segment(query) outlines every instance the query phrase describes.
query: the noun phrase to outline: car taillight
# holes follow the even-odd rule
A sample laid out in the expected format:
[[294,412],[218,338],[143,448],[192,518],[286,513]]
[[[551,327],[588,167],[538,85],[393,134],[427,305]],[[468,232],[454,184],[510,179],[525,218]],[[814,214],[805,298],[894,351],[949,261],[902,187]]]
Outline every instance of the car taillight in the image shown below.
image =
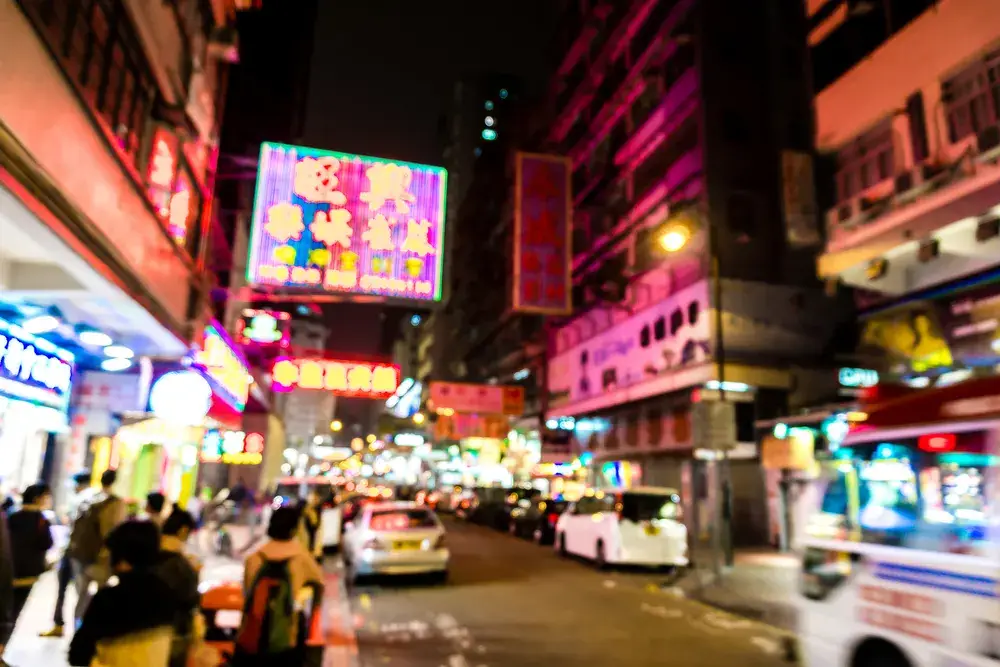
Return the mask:
[[364,548],[378,551],[383,549],[382,543],[376,538],[371,538],[364,543]]
[[444,534],[440,534],[434,543],[433,549],[439,549],[444,548],[446,542]]
[[558,521],[559,516],[555,514],[550,514],[548,518],[548,522],[550,526],[554,528],[556,525]]

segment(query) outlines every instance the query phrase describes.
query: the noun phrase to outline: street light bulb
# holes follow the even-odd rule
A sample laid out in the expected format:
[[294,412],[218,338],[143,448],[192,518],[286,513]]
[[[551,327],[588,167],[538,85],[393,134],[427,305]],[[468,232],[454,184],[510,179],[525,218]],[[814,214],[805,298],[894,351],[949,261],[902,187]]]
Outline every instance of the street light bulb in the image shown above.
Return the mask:
[[332,431],[337,432],[341,431],[343,427],[343,423],[339,420],[335,420],[331,422],[330,427]]
[[366,440],[368,444],[374,443],[376,439],[376,437],[374,434],[371,434],[367,435]]
[[413,415],[413,422],[418,425],[423,424],[426,418],[422,413],[419,412]]
[[677,252],[684,248],[690,239],[690,233],[685,227],[677,226],[669,228],[662,233],[658,240],[661,248],[667,252],[672,253]]

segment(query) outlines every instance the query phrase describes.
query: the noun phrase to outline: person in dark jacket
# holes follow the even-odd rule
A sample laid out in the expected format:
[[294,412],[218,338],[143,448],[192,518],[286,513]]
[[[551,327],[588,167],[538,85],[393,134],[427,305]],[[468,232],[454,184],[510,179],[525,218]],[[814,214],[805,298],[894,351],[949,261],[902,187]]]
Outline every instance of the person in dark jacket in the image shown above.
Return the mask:
[[46,555],[53,544],[49,520],[42,514],[51,507],[52,496],[50,488],[44,482],[27,486],[22,495],[22,507],[9,516],[8,527],[11,540],[14,582],[12,620],[15,624],[35,584],[47,568]]
[[174,625],[174,635],[171,650],[170,667],[185,667],[193,644],[203,636],[203,628],[200,624],[196,627],[195,619],[200,619],[199,610],[200,595],[198,589],[199,578],[198,567],[184,552],[184,547],[196,524],[194,516],[175,505],[173,511],[166,519],[161,528],[160,552],[154,571],[171,589],[177,597],[178,607]]
[[5,512],[0,512],[0,667],[9,667],[2,657],[5,649],[13,630],[12,608],[13,604],[13,565],[7,523],[8,518]]
[[88,605],[79,628],[73,636],[69,650],[69,664],[75,667],[89,667],[94,660],[107,667],[120,667],[124,665],[142,665],[146,667],[168,667],[173,629],[178,607],[176,595],[154,570],[159,558],[159,529],[149,521],[128,520],[111,531],[106,540],[112,570],[118,579],[118,585],[101,588]]

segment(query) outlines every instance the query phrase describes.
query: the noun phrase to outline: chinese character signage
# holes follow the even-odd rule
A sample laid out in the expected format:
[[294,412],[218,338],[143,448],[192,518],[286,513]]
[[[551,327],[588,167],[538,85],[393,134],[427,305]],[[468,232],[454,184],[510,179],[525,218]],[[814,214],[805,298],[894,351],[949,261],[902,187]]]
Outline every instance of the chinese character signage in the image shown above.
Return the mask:
[[244,309],[241,318],[237,323],[236,340],[241,345],[254,344],[265,347],[277,346],[284,348],[290,344],[291,318],[288,312],[266,310]]
[[205,433],[200,454],[200,460],[204,463],[221,463],[231,465],[256,465],[262,462],[265,442],[262,433],[245,433],[241,431],[226,431],[210,430]]
[[71,392],[73,355],[0,319],[0,396],[63,410],[67,408]]
[[572,165],[569,158],[556,156],[518,153],[516,157],[515,198],[513,311],[558,315],[572,313],[571,290],[572,249],[571,242],[572,191],[571,182]]
[[524,411],[524,388],[517,386],[487,385],[436,381],[430,383],[430,397],[434,410],[439,412],[443,410],[464,413],[499,414],[521,416]]
[[447,173],[443,168],[264,142],[260,154],[247,274],[251,286],[298,288],[307,291],[393,299],[440,300],[443,286],[444,238]]
[[247,364],[235,350],[230,340],[222,331],[221,327],[216,324],[210,324],[205,326],[201,349],[196,355],[196,363],[204,368],[206,374],[212,381],[217,394],[224,399],[225,403],[238,412],[242,412],[247,402],[251,381],[250,371]]
[[385,399],[394,395],[400,383],[400,368],[391,364],[345,361],[322,359],[299,359],[283,358],[276,361],[272,370],[272,388],[279,392],[286,392],[297,388],[328,391],[337,396]]

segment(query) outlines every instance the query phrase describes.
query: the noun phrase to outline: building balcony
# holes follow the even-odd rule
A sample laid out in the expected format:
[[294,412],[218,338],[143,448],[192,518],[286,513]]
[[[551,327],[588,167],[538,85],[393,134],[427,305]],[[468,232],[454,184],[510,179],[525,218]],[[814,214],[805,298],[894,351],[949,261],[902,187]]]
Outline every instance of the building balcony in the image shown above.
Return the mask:
[[868,290],[897,295],[956,280],[996,265],[1000,242],[992,231],[1000,202],[1000,83],[996,75],[1000,68],[1000,6],[992,2],[943,0],[937,9],[920,16],[818,96],[816,104],[818,149],[836,158],[836,203],[826,214],[827,244],[817,264],[820,277]]

